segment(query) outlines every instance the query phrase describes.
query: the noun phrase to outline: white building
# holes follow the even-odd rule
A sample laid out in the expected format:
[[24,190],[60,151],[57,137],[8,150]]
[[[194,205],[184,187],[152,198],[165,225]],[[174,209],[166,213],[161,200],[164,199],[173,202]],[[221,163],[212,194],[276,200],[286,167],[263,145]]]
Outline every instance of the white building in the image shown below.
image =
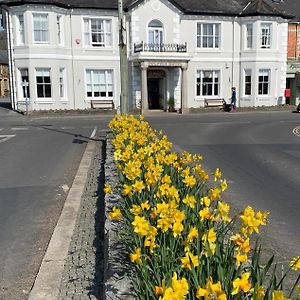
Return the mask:
[[[213,1],[185,0],[128,0],[124,6],[127,23],[127,35],[129,74],[130,107],[146,109],[166,109],[168,99],[174,99],[176,108],[184,110],[204,106],[204,99],[223,99],[229,101],[232,85],[237,88],[238,106],[271,106],[285,103],[284,93],[286,79],[287,23],[289,16],[273,7],[269,0],[217,0]],[[0,1],[5,17],[8,31],[12,102],[15,109],[25,110],[26,98],[29,110],[66,109],[79,109],[90,108],[93,102],[105,107],[113,103],[115,108],[119,107],[120,87],[120,74],[118,40],[118,21],[117,0],[101,0],[69,1],[65,0],[31,1]]]

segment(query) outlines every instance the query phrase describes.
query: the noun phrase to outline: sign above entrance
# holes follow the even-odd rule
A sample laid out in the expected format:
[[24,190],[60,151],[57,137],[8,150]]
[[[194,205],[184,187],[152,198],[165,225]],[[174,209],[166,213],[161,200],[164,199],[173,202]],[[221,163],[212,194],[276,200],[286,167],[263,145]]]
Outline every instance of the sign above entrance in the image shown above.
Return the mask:
[[295,73],[300,72],[300,64],[298,63],[288,63],[287,68],[287,72],[290,73]]
[[169,61],[148,61],[147,64],[148,67],[186,67],[187,63],[185,62]]

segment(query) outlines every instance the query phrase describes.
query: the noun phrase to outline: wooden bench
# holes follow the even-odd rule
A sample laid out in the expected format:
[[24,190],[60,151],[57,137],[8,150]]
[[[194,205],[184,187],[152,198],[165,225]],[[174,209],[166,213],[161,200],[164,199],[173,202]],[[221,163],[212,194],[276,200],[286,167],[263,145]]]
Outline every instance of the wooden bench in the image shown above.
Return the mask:
[[226,104],[225,100],[222,98],[209,98],[204,100],[205,107],[224,107],[224,104]]
[[105,109],[114,109],[114,101],[112,100],[92,100],[90,101],[91,103],[91,107],[92,109],[96,108]]

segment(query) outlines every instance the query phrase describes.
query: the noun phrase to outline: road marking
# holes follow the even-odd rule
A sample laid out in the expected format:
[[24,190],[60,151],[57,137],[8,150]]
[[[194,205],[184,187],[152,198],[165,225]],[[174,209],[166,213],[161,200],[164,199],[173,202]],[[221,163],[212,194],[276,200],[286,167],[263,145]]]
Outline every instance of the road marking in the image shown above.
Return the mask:
[[62,131],[63,130],[75,129],[76,128],[71,126],[67,126],[65,127],[61,127]]
[[28,127],[13,127],[10,129],[16,131],[21,130],[19,131],[24,130],[28,130]]
[[90,137],[91,138],[93,138],[95,136],[97,129],[97,127],[94,127],[94,129]]
[[292,132],[294,133],[292,134],[294,134],[299,137],[300,137],[300,126],[296,126],[298,127],[294,128]]
[[14,135],[0,135],[0,143],[2,143],[16,136]]

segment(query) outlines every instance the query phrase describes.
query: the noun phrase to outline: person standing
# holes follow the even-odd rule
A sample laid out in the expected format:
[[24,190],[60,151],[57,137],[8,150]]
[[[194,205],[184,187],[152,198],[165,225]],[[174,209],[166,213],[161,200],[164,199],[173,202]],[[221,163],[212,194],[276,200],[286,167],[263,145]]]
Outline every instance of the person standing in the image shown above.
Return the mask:
[[236,111],[236,99],[237,101],[236,92],[236,88],[234,87],[232,87],[231,101],[231,105],[232,111]]

